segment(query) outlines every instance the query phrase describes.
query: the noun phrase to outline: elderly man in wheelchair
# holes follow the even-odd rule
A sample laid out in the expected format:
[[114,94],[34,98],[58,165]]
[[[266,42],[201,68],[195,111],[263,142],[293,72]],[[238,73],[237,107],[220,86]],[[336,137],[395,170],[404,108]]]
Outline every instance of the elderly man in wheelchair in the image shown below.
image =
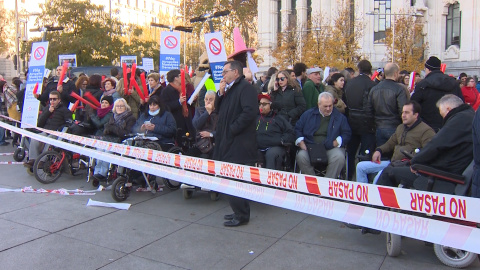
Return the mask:
[[327,164],[325,177],[330,178],[338,178],[345,165],[345,147],[350,139],[352,133],[345,116],[338,111],[334,106],[335,99],[332,94],[323,91],[318,98],[318,108],[312,108],[304,112],[295,126],[295,131],[297,139],[295,143],[300,149],[296,156],[296,161],[299,166],[302,173],[311,175],[315,175],[315,170],[314,165],[321,164]]

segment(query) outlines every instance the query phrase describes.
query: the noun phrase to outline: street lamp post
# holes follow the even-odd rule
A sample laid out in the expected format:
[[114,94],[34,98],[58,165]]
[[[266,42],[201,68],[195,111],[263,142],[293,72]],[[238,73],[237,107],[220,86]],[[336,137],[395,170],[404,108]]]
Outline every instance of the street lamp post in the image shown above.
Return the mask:
[[396,61],[395,60],[394,56],[395,40],[395,24],[396,16],[408,16],[419,17],[423,17],[423,14],[419,12],[409,13],[381,13],[375,12],[369,11],[371,12],[367,12],[366,15],[374,15],[372,16],[379,15],[383,15],[387,16],[389,15],[394,17],[393,21],[391,22],[392,32],[392,54],[391,52],[392,62]]

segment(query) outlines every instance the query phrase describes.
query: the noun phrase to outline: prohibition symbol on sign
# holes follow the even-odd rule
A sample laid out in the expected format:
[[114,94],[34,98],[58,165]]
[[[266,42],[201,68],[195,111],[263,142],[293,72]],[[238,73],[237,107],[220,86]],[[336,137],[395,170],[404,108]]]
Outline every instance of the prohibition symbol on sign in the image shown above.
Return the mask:
[[222,46],[219,40],[215,38],[212,38],[209,42],[209,48],[211,52],[215,55],[219,55],[220,54],[222,50]]
[[178,41],[176,37],[174,36],[168,36],[164,39],[164,43],[167,48],[172,49],[176,47],[178,43]]
[[39,47],[34,51],[33,55],[36,60],[39,60],[43,58],[45,54],[45,50],[44,47]]

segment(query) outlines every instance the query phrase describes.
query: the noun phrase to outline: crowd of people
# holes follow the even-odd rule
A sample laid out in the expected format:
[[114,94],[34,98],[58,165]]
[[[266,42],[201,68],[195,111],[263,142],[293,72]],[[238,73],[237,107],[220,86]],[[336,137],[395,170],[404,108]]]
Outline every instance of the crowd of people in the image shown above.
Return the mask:
[[[341,71],[332,67],[326,79],[320,67],[309,67],[299,62],[290,69],[282,70],[272,67],[265,73],[258,73],[256,82],[244,63],[229,60],[224,67],[218,91],[207,91],[204,86],[192,105],[185,104],[199,82],[186,75],[183,83],[180,69],[170,70],[165,77],[155,72],[147,73],[148,89],[144,89],[140,81],[141,70],[127,74],[127,80],[122,79],[116,68],[112,69],[110,76],[102,79],[101,75],[70,77],[60,87],[58,82],[62,67],[57,67],[56,75],[44,80],[41,94],[34,95],[42,104],[37,126],[52,130],[60,128],[74,115],[75,122],[69,128],[70,132],[85,136],[102,136],[105,140],[120,142],[130,133],[139,132],[156,137],[164,150],[173,145],[188,146],[185,152],[189,155],[248,165],[280,170],[296,168],[300,173],[348,180],[383,185],[425,188],[425,178],[418,176],[409,164],[423,164],[454,173],[461,174],[475,156],[476,169],[480,166],[480,116],[474,114],[480,104],[480,84],[476,78],[462,73],[457,79],[440,72],[441,60],[431,56],[425,63],[425,77],[414,78],[414,87],[410,89],[410,71],[402,70],[396,63],[388,63],[372,76],[372,64],[367,60],[358,61],[356,72],[352,67]],[[0,80],[2,95],[1,113],[20,121],[25,88],[21,80],[14,78],[12,84]],[[250,217],[248,200],[232,197],[230,201],[234,214],[225,216],[225,226],[238,226],[248,223]],[[81,97],[92,96],[101,104],[96,110],[82,101],[74,111],[69,110],[69,105],[77,101],[72,92]],[[42,147],[41,143],[33,141],[30,147],[28,166],[32,166]],[[98,162],[93,176],[102,181],[107,175],[108,163]],[[472,195],[480,198],[480,176],[477,171],[474,176]],[[124,82],[131,82],[131,75],[147,96],[143,99],[133,87],[125,87]],[[452,184],[443,182],[433,188],[441,192],[453,193]],[[5,145],[6,131],[0,129],[0,145]],[[189,145],[185,138],[190,133],[194,138],[194,145]],[[414,157],[405,162],[404,150]],[[14,135],[12,145],[18,145],[19,135]],[[356,160],[359,155],[368,156],[368,160]],[[182,84],[186,84],[186,95],[182,95]],[[196,70],[202,78],[206,69]]]

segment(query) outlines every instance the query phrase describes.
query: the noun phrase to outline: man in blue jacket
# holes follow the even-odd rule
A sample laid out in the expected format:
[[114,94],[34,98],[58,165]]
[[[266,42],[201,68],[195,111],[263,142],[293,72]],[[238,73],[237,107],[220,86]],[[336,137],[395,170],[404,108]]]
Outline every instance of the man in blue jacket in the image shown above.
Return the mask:
[[347,118],[334,107],[334,99],[333,95],[327,92],[322,92],[318,98],[318,108],[312,108],[303,113],[295,127],[295,131],[297,139],[295,143],[300,149],[296,156],[296,160],[303,174],[315,175],[314,168],[311,164],[309,155],[306,144],[323,143],[327,152],[328,164],[325,177],[330,178],[337,178],[345,165],[345,150],[344,146],[349,142],[352,133],[347,121]]

